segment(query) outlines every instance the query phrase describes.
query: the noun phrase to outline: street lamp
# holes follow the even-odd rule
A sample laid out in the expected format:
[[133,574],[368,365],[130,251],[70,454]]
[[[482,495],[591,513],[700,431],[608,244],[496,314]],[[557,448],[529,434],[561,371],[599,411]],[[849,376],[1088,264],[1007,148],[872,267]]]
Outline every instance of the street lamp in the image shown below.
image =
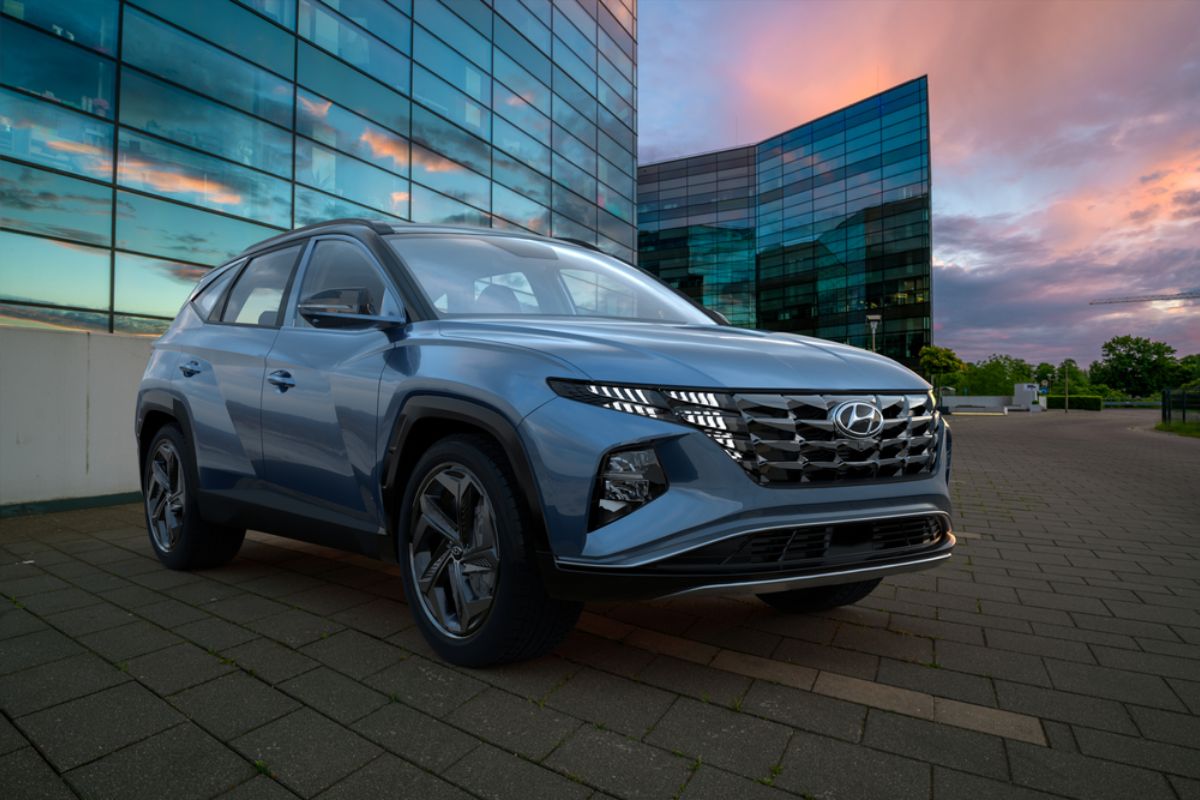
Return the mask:
[[870,327],[871,335],[871,349],[874,353],[876,350],[876,332],[882,320],[882,315],[879,313],[867,313],[866,319]]

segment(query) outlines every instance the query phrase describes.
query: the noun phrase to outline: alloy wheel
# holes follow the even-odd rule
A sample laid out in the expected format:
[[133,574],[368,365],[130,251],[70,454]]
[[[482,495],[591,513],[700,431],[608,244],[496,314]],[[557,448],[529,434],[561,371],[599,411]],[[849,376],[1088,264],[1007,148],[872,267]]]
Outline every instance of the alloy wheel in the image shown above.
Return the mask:
[[426,616],[443,634],[457,638],[469,636],[481,626],[492,608],[499,570],[499,553],[496,517],[491,501],[478,478],[461,464],[446,463],[438,466],[427,475],[417,491],[413,510],[409,549],[411,578]]
[[179,544],[184,528],[185,484],[179,452],[172,442],[165,440],[159,443],[152,454],[145,495],[145,501],[151,533],[158,548],[163,552],[170,552]]

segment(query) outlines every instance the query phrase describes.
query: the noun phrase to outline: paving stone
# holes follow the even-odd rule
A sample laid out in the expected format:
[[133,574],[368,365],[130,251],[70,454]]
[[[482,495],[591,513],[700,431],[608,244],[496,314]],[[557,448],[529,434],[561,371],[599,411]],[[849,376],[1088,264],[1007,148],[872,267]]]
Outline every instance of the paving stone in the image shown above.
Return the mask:
[[1107,667],[1186,679],[1200,677],[1200,662],[1194,658],[1139,652],[1102,646],[1096,646],[1092,648],[1100,664]]
[[1096,660],[1088,646],[1083,643],[1007,631],[988,630],[986,633],[987,643],[989,647],[1041,656],[1045,656],[1094,664]]
[[259,634],[214,616],[204,619],[178,626],[173,630],[178,634],[207,650],[224,650],[257,638]]
[[1112,761],[1150,768],[1158,772],[1171,773],[1192,778],[1200,778],[1200,740],[1191,742],[1189,747],[1184,747],[1080,727],[1075,729],[1075,735],[1081,753]]
[[134,608],[136,614],[168,629],[211,617],[204,611],[173,599],[165,599],[143,605],[139,605]]
[[23,601],[35,594],[69,588],[68,583],[56,577],[43,573],[15,579],[0,579],[0,593]]
[[355,723],[352,728],[365,737],[398,755],[429,770],[440,773],[480,744],[476,738],[401,703],[394,702],[387,704]]
[[415,655],[367,678],[365,683],[389,696],[395,695],[398,700],[436,717],[443,717],[485,689],[487,685],[476,679]]
[[372,595],[354,588],[329,584],[314,580],[314,585],[296,593],[289,594],[282,600],[290,605],[324,616],[329,615],[364,605],[373,599]]
[[533,764],[515,755],[484,744],[475,749],[446,772],[445,777],[467,788],[474,794],[487,800],[572,800],[593,797],[592,790],[578,781]]
[[103,590],[96,595],[106,601],[127,609],[138,610],[139,615],[146,616],[139,611],[143,607],[164,602],[163,595],[141,586],[130,584],[119,588]]
[[1008,782],[1003,782],[949,769],[939,766],[933,766],[934,798],[971,798],[971,800],[1051,800],[1057,796],[1015,786]]
[[1067,691],[1097,696],[1171,710],[1184,710],[1178,698],[1162,678],[1155,676],[1097,666],[1047,659],[1045,665],[1053,680],[1054,687]]
[[470,795],[453,785],[427,773],[389,754],[384,754],[338,783],[320,795],[320,800],[363,800],[367,798],[395,798],[399,789],[405,796],[427,800],[469,800]]
[[277,782],[262,774],[258,774],[251,779],[218,796],[220,800],[294,800],[297,796]]
[[673,751],[677,751],[750,778],[769,778],[772,768],[779,763],[791,734],[787,727],[746,714],[681,697],[659,721],[644,741]]
[[874,709],[868,712],[863,744],[931,763],[999,779],[1008,779],[1004,746],[999,738]]
[[779,722],[794,727],[855,742],[861,738],[867,709],[863,706],[806,691],[798,690],[761,681],[755,681],[742,700],[742,711]]
[[399,648],[353,630],[344,630],[325,639],[321,639],[302,648],[300,652],[354,678],[361,679],[405,658],[407,654]]
[[382,752],[380,748],[349,730],[306,708],[302,708],[289,715],[261,727],[232,741],[231,745],[252,762],[261,761],[280,782],[302,796],[311,796],[335,784],[373,759]]
[[223,656],[233,659],[237,665],[271,684],[277,684],[316,667],[319,663],[293,650],[268,639],[260,638],[247,643],[230,648],[222,652]]
[[693,774],[680,796],[684,800],[727,800],[734,797],[740,800],[783,800],[792,796],[782,791],[752,780],[706,765],[701,765]]
[[129,676],[92,654],[86,653],[0,677],[0,708],[15,718],[131,680]]
[[331,615],[331,618],[349,627],[378,638],[385,638],[412,627],[414,623],[407,606],[401,603],[390,600],[377,598],[363,605],[357,605]]
[[773,655],[774,658],[799,664],[819,670],[833,672],[869,680],[873,679],[877,671],[879,659],[876,655],[850,650],[825,646],[817,647],[802,641],[785,639]]
[[[545,704],[574,716],[633,737],[639,738],[662,717],[675,700],[676,694],[595,670],[586,668],[579,671],[564,685],[549,695]],[[614,698],[620,698],[620,702],[614,702]]]
[[946,698],[934,697],[934,722],[951,725],[1005,738],[1014,739],[1044,746],[1048,745],[1046,735],[1039,719],[1035,717],[989,707],[966,703]]
[[[617,796],[630,799],[673,797],[690,775],[692,763],[685,759],[609,731],[601,731],[585,726],[579,730],[546,759],[545,764],[566,774],[580,777],[585,781]],[[446,775],[454,781],[458,770],[457,766]]]
[[74,587],[69,587],[64,589],[37,594],[26,599],[22,603],[26,608],[43,617],[65,611],[102,603],[103,601],[93,593]]
[[710,667],[699,665],[667,656],[659,655],[636,677],[643,682],[674,692],[688,695],[694,698],[732,707],[751,685],[750,678]]
[[1174,800],[1174,795],[1163,776],[1147,770],[1056,750],[1019,743],[1009,743],[1008,751],[1013,781],[1024,786],[1083,800],[1128,800],[1133,797],[1143,800]]
[[[239,589],[271,598],[278,599],[301,592],[305,590],[320,587],[325,585],[321,580],[300,574],[284,571],[274,571],[262,577],[237,584]],[[291,605],[299,605],[289,600],[283,601]]]
[[553,710],[493,688],[489,688],[459,707],[446,718],[448,722],[510,752],[515,752],[539,762],[580,725],[579,721]]
[[173,695],[169,701],[196,723],[224,741],[234,738],[296,710],[300,705],[297,701],[242,672],[234,672],[223,677],[202,684]]
[[30,633],[8,639],[0,649],[0,675],[11,673],[57,660],[83,652],[83,647],[55,629],[40,629]]
[[388,702],[385,696],[346,676],[322,666],[279,684],[278,688],[311,707],[344,724],[355,721]]
[[77,641],[110,661],[125,661],[134,657],[165,648],[181,641],[179,637],[147,621],[135,618],[132,623],[80,636]]
[[813,692],[872,707],[897,711],[904,714],[933,720],[934,712],[934,698],[927,694],[827,672],[819,674]]
[[93,798],[111,798],[122,800],[154,799],[167,797],[177,800],[207,798],[234,787],[250,778],[255,773],[250,765],[194,725],[185,723],[65,774],[68,780],[82,796]]
[[29,745],[29,743],[17,728],[2,715],[0,715],[0,756]]
[[575,629],[571,632],[555,651],[555,654],[570,661],[627,677],[635,677],[644,671],[648,665],[659,657],[648,651],[623,645]]
[[247,627],[293,648],[297,648],[326,637],[344,629],[341,624],[298,609],[289,609],[281,613],[246,622]]
[[1183,680],[1175,678],[1168,678],[1167,683],[1182,700],[1193,715],[1200,715],[1200,682]]
[[967,625],[936,619],[927,619],[915,616],[899,614],[892,614],[889,621],[889,628],[897,632],[937,639],[945,639],[978,645],[984,645],[982,628],[972,625]]
[[189,643],[181,643],[171,647],[132,659],[128,663],[128,673],[161,695],[169,695],[232,671],[233,666]]
[[905,758],[803,732],[797,732],[789,744],[774,785],[789,791],[822,798],[843,798],[847,800],[890,800],[927,797],[930,790],[930,769],[928,765]]
[[936,660],[944,668],[995,678],[1000,678],[1043,686],[1051,686],[1050,679],[1040,658],[1024,654],[1007,652],[950,641],[940,641],[936,643]]
[[168,589],[164,593],[175,599],[188,604],[201,606],[241,594],[241,590],[236,587],[221,582],[208,579],[199,579],[195,581]]
[[148,737],[182,722],[183,717],[145,688],[133,682],[124,684],[20,718],[18,723],[30,741],[34,743],[59,772],[64,772],[101,757],[124,746]]
[[210,613],[239,624],[246,624],[253,621],[277,615],[288,610],[286,605],[255,594],[244,593],[223,597],[216,601],[205,604],[204,610]]
[[561,657],[557,653],[529,661],[505,664],[470,670],[470,674],[474,677],[498,688],[527,699],[540,702],[553,691],[564,684],[581,669],[581,665]]
[[995,706],[996,702],[991,680],[984,677],[931,666],[915,664],[885,658],[881,660],[877,680],[881,683],[985,706]]
[[767,680],[800,689],[809,690],[815,682],[818,672],[810,668],[729,650],[720,650],[710,665],[715,668],[753,678]]
[[[48,629],[47,625],[27,610],[12,607],[11,610],[0,612],[0,641],[2,641],[37,631]],[[0,656],[0,661],[4,660]]]
[[1200,717],[1134,706],[1127,707],[1142,735],[1155,740],[1193,747],[1200,747]]
[[0,797],[28,800],[74,800],[75,795],[55,772],[38,754],[33,748],[27,747],[0,756]]
[[1132,734],[1137,732],[1124,706],[1112,700],[996,680],[995,685],[1000,707],[1010,710],[1055,720],[1113,731]]

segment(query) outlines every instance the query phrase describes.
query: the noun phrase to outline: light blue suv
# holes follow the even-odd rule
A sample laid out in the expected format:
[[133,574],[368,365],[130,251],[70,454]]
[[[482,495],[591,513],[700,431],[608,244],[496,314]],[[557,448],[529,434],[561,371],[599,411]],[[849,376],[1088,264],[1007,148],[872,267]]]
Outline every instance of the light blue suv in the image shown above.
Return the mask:
[[950,436],[924,380],[886,357],[821,340],[735,328],[641,271],[582,244],[503,231],[341,220],[292,231],[257,245],[203,278],[153,352],[138,394],[136,425],[150,539],[161,561],[172,569],[212,568],[233,558],[250,528],[400,561],[409,604],[430,646],[451,663],[475,665],[528,658],[548,651],[570,630],[586,599],[657,597],[702,592],[749,592],[784,612],[826,608],[863,599],[887,574],[929,567],[948,557],[954,545],[949,519]]

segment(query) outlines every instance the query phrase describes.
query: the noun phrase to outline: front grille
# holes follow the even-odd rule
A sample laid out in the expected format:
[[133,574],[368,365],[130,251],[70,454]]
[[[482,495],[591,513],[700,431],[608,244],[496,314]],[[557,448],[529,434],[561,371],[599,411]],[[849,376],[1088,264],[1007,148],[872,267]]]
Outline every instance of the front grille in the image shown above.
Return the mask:
[[[665,389],[664,395],[678,419],[700,430],[714,440],[760,484],[793,486],[802,484],[893,479],[933,472],[935,467],[941,430],[940,418],[930,393],[867,394],[743,393],[728,394]],[[863,401],[877,406],[883,414],[883,427],[876,435],[864,439],[845,435],[836,429],[831,412],[846,401]]]
[[678,573],[728,572],[749,573],[785,571],[793,572],[809,567],[829,567],[849,562],[860,563],[888,559],[924,549],[940,542],[948,528],[945,518],[938,514],[869,521],[774,529],[734,537],[671,557],[652,565],[652,571]]

